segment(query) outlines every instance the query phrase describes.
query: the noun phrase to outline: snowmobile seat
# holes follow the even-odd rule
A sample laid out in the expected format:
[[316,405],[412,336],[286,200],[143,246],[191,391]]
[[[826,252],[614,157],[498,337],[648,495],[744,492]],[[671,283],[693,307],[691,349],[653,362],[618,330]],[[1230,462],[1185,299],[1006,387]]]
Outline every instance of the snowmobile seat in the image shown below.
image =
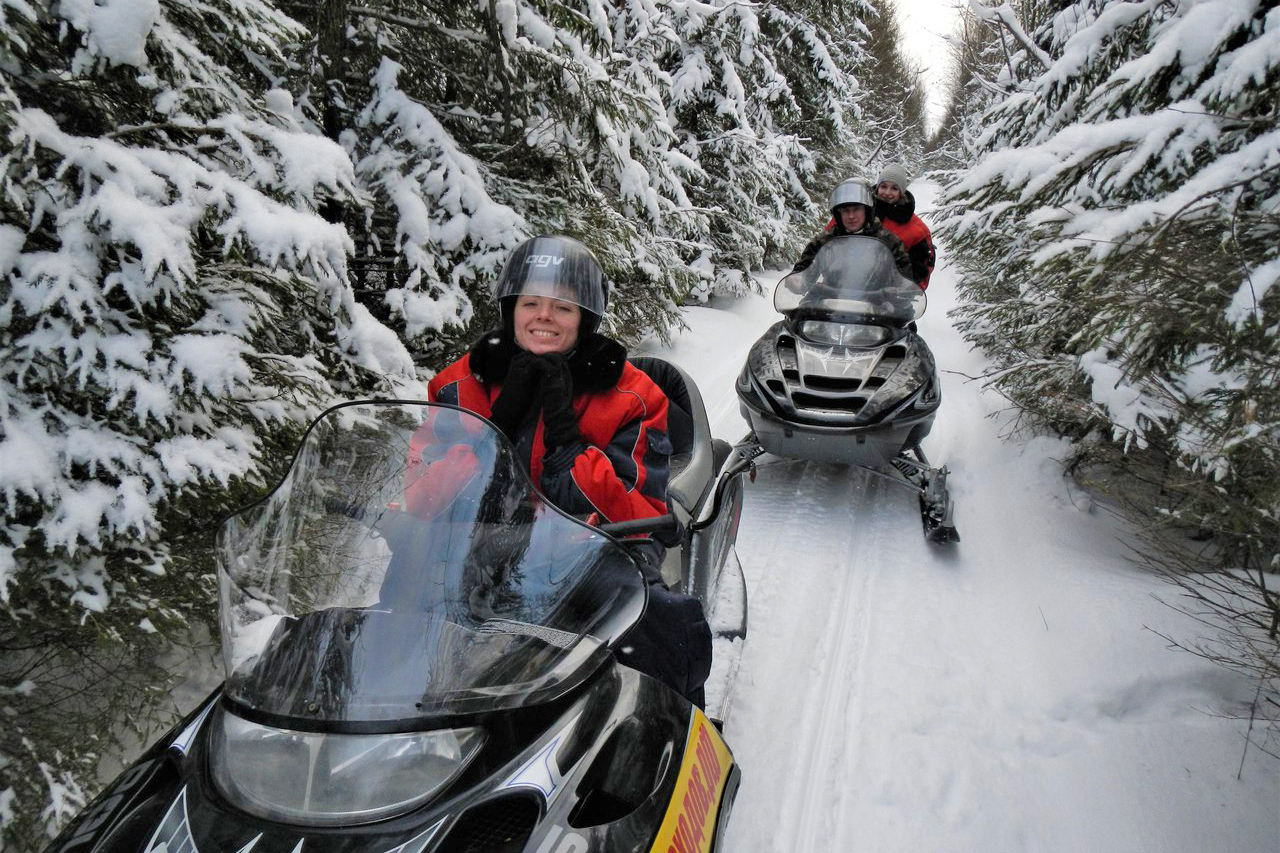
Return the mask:
[[650,377],[669,399],[668,432],[672,447],[668,493],[670,500],[684,510],[684,523],[692,516],[712,482],[716,471],[709,425],[701,397],[691,378],[675,365],[659,358],[644,356],[629,359],[632,364]]
[[687,455],[692,452],[693,436],[693,418],[687,389],[684,378],[675,366],[668,362],[654,357],[637,357],[630,359],[632,364],[646,374],[662,390],[669,400],[668,431],[673,448],[673,455]]

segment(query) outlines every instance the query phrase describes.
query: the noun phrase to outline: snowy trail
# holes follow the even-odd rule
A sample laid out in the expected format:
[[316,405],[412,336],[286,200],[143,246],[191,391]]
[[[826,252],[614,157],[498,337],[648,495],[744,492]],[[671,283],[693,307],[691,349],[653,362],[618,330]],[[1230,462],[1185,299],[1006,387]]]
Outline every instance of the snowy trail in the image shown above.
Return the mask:
[[[849,807],[843,783],[858,760],[859,742],[845,733],[858,728],[864,660],[871,646],[869,603],[882,568],[873,557],[883,538],[881,481],[861,482],[839,466],[788,462],[764,468],[750,492],[740,541],[753,611],[768,615],[752,627],[751,642],[746,645],[731,724],[733,730],[768,732],[786,720],[785,731],[804,734],[799,743],[787,736],[751,742],[748,751],[760,750],[750,763],[773,768],[784,795],[778,809],[779,822],[772,830],[784,842],[782,849],[822,850],[822,840],[833,836],[837,817]],[[796,654],[777,656],[776,649],[790,649]]]
[[[883,480],[839,466],[762,458],[756,481],[748,484],[738,549],[749,591],[750,624],[725,732],[745,775],[724,849],[739,853],[944,853],[1079,853],[1280,852],[1280,763],[1252,750],[1237,781],[1245,724],[1221,715],[1238,714],[1251,695],[1251,685],[1188,654],[1170,651],[1157,632],[1185,637],[1193,628],[1188,618],[1154,600],[1169,588],[1127,562],[1118,524],[1060,476],[1063,445],[1049,439],[1003,441],[1005,402],[970,379],[984,367],[948,320],[955,284],[942,246],[921,328],[942,369],[943,405],[925,448],[934,464],[948,463],[961,543],[949,548],[924,541],[914,495]],[[732,386],[749,346],[777,318],[769,299],[777,273],[760,278],[766,294],[685,313],[690,327],[669,345],[644,348],[682,365],[699,384],[716,435],[734,441],[746,433]],[[925,215],[934,190],[925,184],[917,194]]]

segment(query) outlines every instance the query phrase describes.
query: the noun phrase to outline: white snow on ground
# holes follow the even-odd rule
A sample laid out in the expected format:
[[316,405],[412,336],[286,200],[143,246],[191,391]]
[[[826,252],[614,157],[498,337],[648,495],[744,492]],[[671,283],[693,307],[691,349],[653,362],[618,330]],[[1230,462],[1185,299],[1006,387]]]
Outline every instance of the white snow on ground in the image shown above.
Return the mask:
[[[1247,722],[1222,716],[1239,714],[1253,696],[1253,684],[1188,653],[1170,650],[1157,632],[1188,639],[1198,626],[1156,599],[1176,597],[1165,583],[1127,562],[1122,527],[1064,479],[1056,460],[1065,450],[1055,440],[1002,441],[1004,400],[969,381],[985,364],[952,327],[945,313],[954,305],[954,280],[943,244],[920,329],[943,370],[944,403],[925,449],[934,463],[949,465],[960,544],[932,546],[922,536],[915,496],[889,482],[846,467],[763,458],[757,481],[749,484],[738,547],[750,595],[750,624],[725,732],[745,775],[724,849],[737,853],[855,851],[929,853],[1280,851],[1280,762],[1250,748],[1240,770]],[[735,441],[746,433],[732,386],[750,345],[776,318],[769,296],[779,273],[761,277],[766,296],[686,311],[687,330],[670,345],[643,348],[682,365],[699,383],[716,436]],[[936,186],[914,185],[926,223]]]

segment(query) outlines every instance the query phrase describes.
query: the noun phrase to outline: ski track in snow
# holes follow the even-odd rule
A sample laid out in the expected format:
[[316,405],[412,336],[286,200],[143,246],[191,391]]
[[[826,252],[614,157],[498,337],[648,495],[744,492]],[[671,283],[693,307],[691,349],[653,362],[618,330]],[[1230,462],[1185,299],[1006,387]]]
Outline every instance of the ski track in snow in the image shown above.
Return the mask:
[[[1200,853],[1205,850],[1280,853],[1280,763],[1252,749],[1241,780],[1235,779],[1247,723],[1219,716],[1239,712],[1252,696],[1250,683],[1188,654],[1170,651],[1157,632],[1187,637],[1190,620],[1154,599],[1174,597],[1164,584],[1129,564],[1117,523],[1061,477],[1062,444],[1049,439],[1003,440],[1005,402],[973,380],[985,367],[946,317],[954,302],[954,278],[944,264],[934,273],[921,332],[939,360],[944,402],[925,449],[934,465],[948,464],[961,543],[939,548],[923,539],[915,495],[876,476],[838,465],[760,457],[756,481],[748,483],[737,547],[748,589],[749,627],[725,724],[726,737],[745,774],[723,849],[737,853],[1132,853]],[[681,364],[699,384],[715,436],[737,442],[748,430],[737,409],[734,381],[751,343],[777,318],[769,298],[779,273],[759,276],[766,293],[709,308],[686,309],[691,331],[640,350]],[[925,183],[916,194],[926,221],[934,188]]]

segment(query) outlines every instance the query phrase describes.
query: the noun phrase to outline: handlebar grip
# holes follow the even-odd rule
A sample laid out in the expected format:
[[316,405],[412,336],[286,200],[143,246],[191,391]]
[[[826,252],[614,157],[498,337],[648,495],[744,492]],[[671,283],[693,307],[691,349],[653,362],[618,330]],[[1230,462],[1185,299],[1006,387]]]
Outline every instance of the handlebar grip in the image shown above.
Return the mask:
[[599,525],[599,530],[613,537],[621,537],[638,534],[651,534],[668,532],[677,534],[681,531],[679,522],[673,514],[669,513],[661,516],[637,519]]

